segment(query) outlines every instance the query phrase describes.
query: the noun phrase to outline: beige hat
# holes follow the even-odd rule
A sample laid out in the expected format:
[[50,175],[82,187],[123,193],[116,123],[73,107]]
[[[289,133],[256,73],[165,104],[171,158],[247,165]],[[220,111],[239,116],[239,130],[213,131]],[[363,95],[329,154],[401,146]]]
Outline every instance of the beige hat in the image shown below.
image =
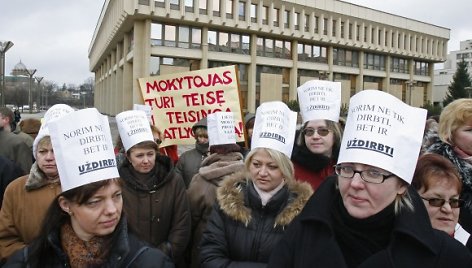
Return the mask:
[[115,178],[119,177],[113,146],[109,124],[107,117],[99,113],[97,109],[93,108],[88,108],[71,113],[49,123],[50,134],[61,183],[62,191],[66,191],[83,185],[103,180]]
[[321,80],[312,80],[307,82],[297,88],[298,96],[300,107],[300,112],[304,123],[311,120],[323,119],[338,122],[339,120],[341,104],[341,83]]
[[258,148],[270,148],[281,152],[290,158],[292,153],[296,129],[297,114],[289,109],[285,103],[278,101],[270,102],[263,103],[257,108],[251,144],[251,149]]

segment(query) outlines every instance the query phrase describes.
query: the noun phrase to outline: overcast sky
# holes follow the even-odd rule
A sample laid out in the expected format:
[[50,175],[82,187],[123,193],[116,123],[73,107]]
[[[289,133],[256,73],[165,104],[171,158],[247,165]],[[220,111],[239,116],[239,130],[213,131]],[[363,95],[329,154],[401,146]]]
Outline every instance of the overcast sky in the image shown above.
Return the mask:
[[[14,46],[6,53],[6,73],[9,74],[13,68],[20,60],[30,69],[38,69],[36,76],[44,76],[46,80],[53,81],[59,85],[72,83],[77,85],[81,84],[89,77],[94,76],[89,70],[88,49],[104,0],[85,0],[75,1],[53,0],[42,1],[34,0],[0,0],[0,41],[9,40],[14,42]],[[472,0],[344,0],[349,2],[395,14],[451,29],[451,39],[448,45],[449,51],[458,50],[460,40],[472,39]]]

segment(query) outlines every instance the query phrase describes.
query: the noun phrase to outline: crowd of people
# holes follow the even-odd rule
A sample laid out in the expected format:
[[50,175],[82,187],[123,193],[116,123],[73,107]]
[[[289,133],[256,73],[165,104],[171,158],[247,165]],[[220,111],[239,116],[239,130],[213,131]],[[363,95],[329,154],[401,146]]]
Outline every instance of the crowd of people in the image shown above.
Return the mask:
[[[382,91],[364,90],[351,97],[347,117],[340,117],[341,89],[339,83],[312,80],[297,88],[302,122],[297,122],[297,115],[281,102],[262,103],[254,114],[248,113],[244,118],[245,142],[237,141],[235,117],[232,112],[215,112],[196,123],[191,130],[196,146],[178,156],[176,145],[162,146],[164,137],[159,127],[151,124],[146,114],[139,110],[124,111],[115,116],[119,135],[112,138],[107,117],[94,108],[76,110],[64,104],[57,104],[48,109],[42,120],[26,119],[17,122],[15,113],[7,108],[0,108],[0,198],[0,260],[3,267],[340,267],[472,267],[472,103],[472,99],[458,99],[446,106],[438,118],[427,118],[426,110],[413,107]],[[100,137],[87,139],[88,134]]]

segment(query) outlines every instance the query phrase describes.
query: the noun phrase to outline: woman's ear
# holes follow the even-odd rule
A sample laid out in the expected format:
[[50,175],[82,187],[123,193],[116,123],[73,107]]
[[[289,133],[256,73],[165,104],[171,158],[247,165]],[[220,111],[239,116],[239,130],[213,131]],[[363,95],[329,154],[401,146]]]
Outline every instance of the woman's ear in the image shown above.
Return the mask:
[[68,201],[65,197],[61,196],[58,199],[59,206],[60,206],[63,211],[69,214],[71,213],[70,206],[71,205],[69,199]]
[[[399,189],[397,190],[397,194],[400,195],[406,194],[405,193],[407,190],[408,184],[404,183],[401,183]],[[400,178],[399,180],[401,180]]]

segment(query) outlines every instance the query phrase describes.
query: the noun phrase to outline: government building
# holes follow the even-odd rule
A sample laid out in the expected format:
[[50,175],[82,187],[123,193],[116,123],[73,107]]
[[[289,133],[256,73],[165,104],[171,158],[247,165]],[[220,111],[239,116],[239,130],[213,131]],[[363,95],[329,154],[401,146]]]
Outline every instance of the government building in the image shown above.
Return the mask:
[[347,104],[351,96],[364,89],[376,89],[385,91],[414,106],[418,107],[432,101],[434,63],[444,62],[447,57],[447,44],[450,34],[450,29],[338,0],[273,0],[105,0],[89,49],[90,70],[95,73],[95,105],[101,112],[111,115],[131,109],[134,103],[144,103],[137,78],[231,65],[237,65],[239,72],[240,93],[243,111],[254,112],[260,103],[275,100],[288,101],[297,99],[297,87],[311,79],[323,79],[342,82],[342,102]]

